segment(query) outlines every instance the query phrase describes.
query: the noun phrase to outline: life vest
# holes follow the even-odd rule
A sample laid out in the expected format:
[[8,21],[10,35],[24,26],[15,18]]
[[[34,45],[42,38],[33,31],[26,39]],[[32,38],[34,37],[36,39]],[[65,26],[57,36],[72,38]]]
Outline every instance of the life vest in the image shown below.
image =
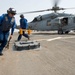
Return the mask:
[[1,25],[1,30],[4,31],[9,31],[13,24],[15,20],[15,18],[13,16],[12,18],[10,22],[9,23],[8,17],[9,16],[5,15]]

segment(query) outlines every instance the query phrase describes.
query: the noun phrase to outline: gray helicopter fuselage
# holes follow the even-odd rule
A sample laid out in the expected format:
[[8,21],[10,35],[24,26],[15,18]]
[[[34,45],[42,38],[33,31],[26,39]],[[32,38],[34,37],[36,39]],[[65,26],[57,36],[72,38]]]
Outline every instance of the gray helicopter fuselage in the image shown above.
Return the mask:
[[[75,28],[75,16],[71,14],[59,13],[52,13],[50,14],[40,16],[42,15],[40,15],[34,18],[34,20],[32,22],[28,23],[29,28],[33,30],[42,31],[51,31],[49,30],[53,31],[51,30],[57,30],[58,31],[61,27],[63,31],[67,31],[74,30]],[[67,21],[66,24],[64,24],[60,21],[62,20],[66,20]]]

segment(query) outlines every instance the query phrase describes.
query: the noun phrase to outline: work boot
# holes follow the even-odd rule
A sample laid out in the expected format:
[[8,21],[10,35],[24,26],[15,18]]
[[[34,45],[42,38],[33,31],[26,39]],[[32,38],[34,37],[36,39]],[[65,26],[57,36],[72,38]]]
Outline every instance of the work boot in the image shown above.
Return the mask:
[[0,56],[4,55],[2,54],[4,53],[0,53]]

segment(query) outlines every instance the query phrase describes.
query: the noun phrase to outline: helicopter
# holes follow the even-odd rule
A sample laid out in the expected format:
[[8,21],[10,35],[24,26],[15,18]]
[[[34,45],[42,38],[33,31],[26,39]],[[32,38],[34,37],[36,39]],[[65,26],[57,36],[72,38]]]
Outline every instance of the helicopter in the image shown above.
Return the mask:
[[[71,14],[63,13],[59,13],[56,11],[62,10],[71,9],[75,9],[75,8],[60,8],[58,5],[58,0],[55,0],[55,2],[54,6],[50,9],[42,10],[34,11],[19,13],[20,14],[24,14],[35,13],[47,11],[54,11],[54,12],[49,14],[41,15],[34,17],[34,19],[30,22],[28,24],[28,29],[40,31],[58,31],[58,34],[64,34],[62,33],[68,34],[71,30],[75,30],[75,15]],[[17,28],[18,30],[20,26],[17,26]]]

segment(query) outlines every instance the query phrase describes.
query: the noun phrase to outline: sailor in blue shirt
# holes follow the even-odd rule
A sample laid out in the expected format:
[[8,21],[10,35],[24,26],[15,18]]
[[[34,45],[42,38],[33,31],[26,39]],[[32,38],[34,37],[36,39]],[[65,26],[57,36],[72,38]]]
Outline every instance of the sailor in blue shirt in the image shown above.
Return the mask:
[[21,20],[20,18],[20,29],[24,30],[23,31],[23,34],[19,34],[17,41],[20,41],[22,36],[22,35],[27,38],[28,38],[29,41],[29,37],[28,34],[25,33],[26,30],[28,26],[27,21],[26,17],[25,19],[23,14],[20,15],[20,16]]
[[7,43],[7,42],[9,35],[10,28],[11,28],[11,32],[10,37],[11,39],[14,32],[14,28],[16,27],[15,17],[13,16],[16,14],[16,10],[14,8],[10,8],[7,10],[7,14],[2,14],[4,15],[0,16],[0,56],[4,54],[2,53],[3,49]]

